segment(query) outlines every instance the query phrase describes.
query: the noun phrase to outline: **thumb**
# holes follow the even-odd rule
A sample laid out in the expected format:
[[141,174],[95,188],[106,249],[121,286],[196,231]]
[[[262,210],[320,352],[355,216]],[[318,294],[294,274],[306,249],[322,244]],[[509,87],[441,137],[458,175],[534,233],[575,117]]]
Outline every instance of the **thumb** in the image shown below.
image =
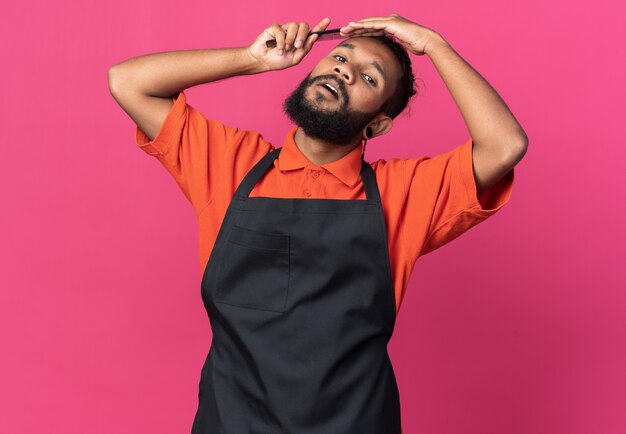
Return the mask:
[[[324,18],[315,26],[311,30],[311,32],[318,32],[326,30],[326,29],[330,23],[330,18]],[[319,35],[316,34],[308,36],[303,47],[305,51],[305,54],[311,49],[314,43],[319,37]]]
[[315,35],[309,35],[305,41],[305,44],[301,48],[296,50],[294,54],[293,61],[294,65],[300,63],[302,59],[306,56],[311,49],[313,44],[319,37],[316,33]]
[[324,18],[314,27],[311,30],[311,32],[317,32],[325,30],[328,26],[330,22],[330,18]]
[[316,42],[319,37],[319,35],[318,34],[314,34],[308,36],[303,47],[304,54],[308,53],[312,48],[313,44]]
[[[294,63],[298,64],[308,53],[312,48],[313,44],[318,40],[319,36],[318,34],[309,34],[306,39],[304,44],[301,49],[297,50],[294,56]],[[317,25],[311,29],[311,33],[325,30],[328,26],[330,22],[330,18],[323,18]]]
[[[309,35],[306,39],[302,48],[304,52],[303,58],[313,47],[313,45],[320,35],[315,35]],[[311,33],[316,32],[320,32],[327,29],[330,22],[330,18],[323,18],[316,26],[311,29]]]

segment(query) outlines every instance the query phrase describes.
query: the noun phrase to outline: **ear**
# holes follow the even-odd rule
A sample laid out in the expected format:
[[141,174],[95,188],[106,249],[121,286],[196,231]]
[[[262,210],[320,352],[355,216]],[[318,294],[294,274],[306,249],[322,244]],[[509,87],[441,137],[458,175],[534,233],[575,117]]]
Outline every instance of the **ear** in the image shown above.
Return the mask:
[[393,124],[393,120],[389,117],[383,113],[381,113],[373,120],[368,124],[372,129],[373,133],[372,138],[380,135],[384,135],[392,129]]

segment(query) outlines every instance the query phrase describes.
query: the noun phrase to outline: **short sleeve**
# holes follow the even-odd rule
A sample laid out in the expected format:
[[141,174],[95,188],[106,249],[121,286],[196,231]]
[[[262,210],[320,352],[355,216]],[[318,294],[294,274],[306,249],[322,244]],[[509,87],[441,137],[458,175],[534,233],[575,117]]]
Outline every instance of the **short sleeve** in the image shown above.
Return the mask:
[[227,126],[216,120],[209,120],[200,112],[186,102],[186,95],[182,90],[174,100],[174,104],[155,138],[151,141],[140,128],[136,126],[135,137],[135,142],[142,150],[158,159],[165,168],[173,177],[198,214],[211,199],[220,181],[220,170],[224,170],[219,163],[223,161],[227,150],[241,139],[242,132],[236,128]]
[[[415,212],[427,213],[428,219],[426,237],[419,255],[420,256],[439,248],[497,212],[509,201],[512,192],[514,179],[514,168],[510,171],[488,190],[478,197],[474,175],[472,153],[474,140],[470,139],[463,144],[446,153],[440,154],[434,157],[427,157],[417,160],[406,160],[408,164],[414,163],[408,172],[412,176],[409,181],[409,194],[408,203],[410,208],[415,208]],[[421,198],[420,203],[410,199],[412,196]]]

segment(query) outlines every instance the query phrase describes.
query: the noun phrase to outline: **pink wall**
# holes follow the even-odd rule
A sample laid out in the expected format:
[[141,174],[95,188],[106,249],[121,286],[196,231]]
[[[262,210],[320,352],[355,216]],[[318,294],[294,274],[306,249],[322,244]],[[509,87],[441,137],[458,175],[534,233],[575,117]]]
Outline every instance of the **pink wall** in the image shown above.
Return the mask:
[[[500,212],[450,244],[418,260],[390,347],[402,398],[403,422],[407,434],[626,433],[626,300],[624,211],[626,158],[622,137],[625,117],[623,6],[601,2],[399,2],[391,10],[371,1],[346,3],[325,0],[299,5],[281,0],[254,5],[238,1],[141,2],[37,2],[6,2],[0,15],[0,35],[3,42],[0,175],[4,205],[0,227],[3,284],[0,293],[0,433],[188,433],[196,407],[199,373],[212,336],[200,297],[196,225],[193,210],[163,167],[133,144],[134,124],[111,98],[107,86],[107,67],[128,58],[149,52],[247,45],[270,23],[297,20],[315,22],[328,15],[334,28],[356,19],[395,12],[438,31],[502,96],[530,137],[529,152],[516,169],[516,182],[511,201]],[[318,44],[300,66],[285,71],[200,86],[187,91],[189,103],[223,122],[258,131],[278,145],[289,125],[279,105],[332,42]],[[409,116],[399,117],[392,133],[368,145],[368,159],[437,155],[459,145],[469,136],[463,119],[428,57],[413,57],[415,71],[424,83]]]

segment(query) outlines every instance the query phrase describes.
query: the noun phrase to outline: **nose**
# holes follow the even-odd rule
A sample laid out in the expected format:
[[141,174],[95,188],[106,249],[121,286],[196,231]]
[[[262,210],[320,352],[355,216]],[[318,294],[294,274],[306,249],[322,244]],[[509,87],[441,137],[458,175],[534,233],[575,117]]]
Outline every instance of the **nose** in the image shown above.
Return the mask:
[[343,64],[339,65],[336,65],[333,67],[333,71],[338,74],[345,80],[347,84],[351,84],[354,79],[354,75],[351,66],[347,64]]

